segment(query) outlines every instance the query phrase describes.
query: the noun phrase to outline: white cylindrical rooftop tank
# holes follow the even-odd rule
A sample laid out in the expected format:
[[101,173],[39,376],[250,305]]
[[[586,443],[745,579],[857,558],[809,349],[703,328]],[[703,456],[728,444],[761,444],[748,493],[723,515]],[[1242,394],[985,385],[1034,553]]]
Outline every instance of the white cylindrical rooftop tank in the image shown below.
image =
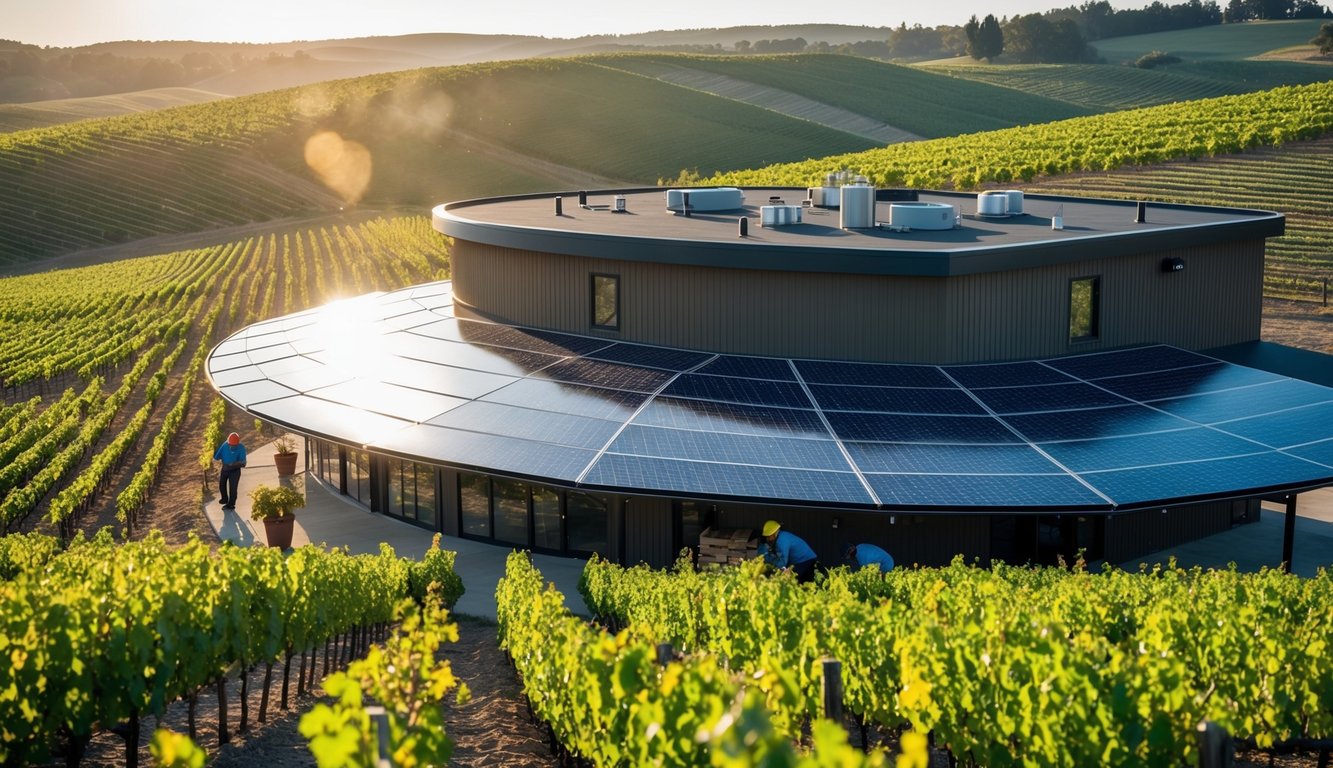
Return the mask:
[[840,225],[844,229],[865,229],[874,227],[875,203],[875,187],[867,184],[844,185],[841,189]]
[[977,201],[977,214],[984,216],[1002,216],[1008,213],[1008,197],[1006,193],[995,191],[987,191],[978,194]]
[[905,201],[890,203],[890,225],[894,227],[904,227],[916,230],[943,230],[952,229],[954,225],[954,207],[949,204],[934,202],[924,202]]

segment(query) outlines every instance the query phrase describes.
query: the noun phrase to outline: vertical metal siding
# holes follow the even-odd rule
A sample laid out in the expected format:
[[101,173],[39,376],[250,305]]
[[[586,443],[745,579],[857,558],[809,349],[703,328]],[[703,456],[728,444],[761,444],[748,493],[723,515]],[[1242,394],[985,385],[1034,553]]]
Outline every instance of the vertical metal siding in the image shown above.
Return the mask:
[[[1146,510],[1110,517],[1105,528],[1105,560],[1114,563],[1123,563],[1150,553],[1163,550],[1216,533],[1230,530],[1233,524],[1233,501],[1221,501],[1162,510]],[[1275,558],[1280,558],[1280,553],[1275,553]]]
[[[590,273],[620,274],[621,330],[613,338],[720,352],[782,356],[930,363],[950,363],[1049,357],[1147,343],[1167,343],[1193,350],[1258,339],[1262,305],[1262,239],[1219,245],[950,278],[898,277],[740,270],[596,259],[514,250],[457,241],[453,253],[455,295],[460,302],[494,318],[542,328],[589,333]],[[1101,276],[1100,339],[1072,344],[1068,339],[1069,282],[1076,277]],[[1167,257],[1184,258],[1186,269],[1164,274],[1159,265]]]
[[674,508],[671,500],[663,498],[635,497],[630,500],[626,511],[625,554],[624,562],[631,566],[642,563],[658,568],[667,568],[674,562],[672,517]]

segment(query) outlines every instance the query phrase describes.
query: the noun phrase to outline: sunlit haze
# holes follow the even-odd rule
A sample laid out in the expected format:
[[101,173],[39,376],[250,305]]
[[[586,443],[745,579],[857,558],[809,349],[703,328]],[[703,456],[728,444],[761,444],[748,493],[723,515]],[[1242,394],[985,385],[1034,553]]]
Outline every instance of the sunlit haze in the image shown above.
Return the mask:
[[[264,43],[442,32],[527,35],[568,38],[597,34],[624,34],[659,30],[764,25],[823,23],[875,26],[962,24],[973,14],[993,13],[998,16],[1044,11],[1073,4],[1067,0],[1010,0],[1002,4],[939,0],[932,2],[886,2],[882,0],[847,0],[837,3],[812,3],[807,0],[770,0],[764,3],[719,3],[712,0],[687,0],[572,3],[543,0],[483,0],[474,3],[455,0],[319,0],[233,0],[224,3],[183,0],[0,0],[0,37],[40,45],[65,47],[120,40],[184,40]],[[1112,2],[1116,8],[1143,7],[1145,2]]]

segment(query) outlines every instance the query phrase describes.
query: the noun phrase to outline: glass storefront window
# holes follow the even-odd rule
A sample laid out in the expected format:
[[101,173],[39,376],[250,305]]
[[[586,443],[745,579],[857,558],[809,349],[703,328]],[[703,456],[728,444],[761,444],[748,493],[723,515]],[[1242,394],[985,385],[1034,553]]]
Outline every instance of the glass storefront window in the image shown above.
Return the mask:
[[533,544],[534,548],[559,552],[563,550],[562,521],[559,494],[550,489],[534,487],[532,491],[532,509],[534,536]]
[[493,494],[492,498],[493,508],[494,538],[499,541],[523,547],[528,546],[528,519],[527,488],[525,484],[509,480],[496,479],[492,481]]
[[436,493],[435,468],[429,465],[414,464],[416,484],[416,519],[434,529],[438,527],[438,517],[436,505]]
[[607,533],[608,511],[606,503],[590,495],[571,491],[567,496],[566,514],[567,542],[568,550],[573,552],[607,554],[609,550]]
[[490,480],[484,476],[465,473],[459,473],[459,506],[461,517],[462,534],[489,538],[491,534],[490,513]]

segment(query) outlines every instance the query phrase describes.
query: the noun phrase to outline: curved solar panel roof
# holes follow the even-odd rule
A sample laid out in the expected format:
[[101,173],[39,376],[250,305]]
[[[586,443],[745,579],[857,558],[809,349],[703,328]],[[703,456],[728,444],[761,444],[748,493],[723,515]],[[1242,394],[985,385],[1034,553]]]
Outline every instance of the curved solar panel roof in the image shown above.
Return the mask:
[[216,346],[208,360],[209,376],[224,397],[252,413],[302,432],[413,459],[609,491],[887,509],[1062,510],[1111,511],[1333,485],[1333,390],[1164,345],[1024,362],[939,366],[878,364],[721,355],[522,328],[456,317],[448,281],[354,299],[247,327]]

